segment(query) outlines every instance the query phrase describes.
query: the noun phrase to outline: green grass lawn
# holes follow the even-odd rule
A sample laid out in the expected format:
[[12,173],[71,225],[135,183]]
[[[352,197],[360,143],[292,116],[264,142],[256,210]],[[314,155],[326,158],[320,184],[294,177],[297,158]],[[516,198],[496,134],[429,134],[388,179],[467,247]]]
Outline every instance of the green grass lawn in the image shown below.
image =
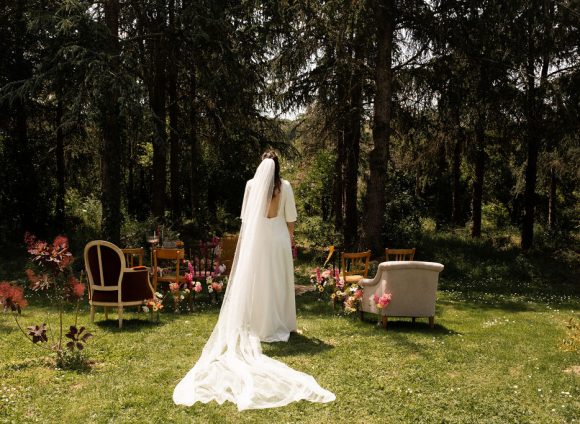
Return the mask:
[[[51,369],[49,357],[22,337],[9,314],[0,314],[0,422],[85,423],[277,422],[282,423],[300,422],[313,423],[343,422],[412,423],[418,422],[555,423],[580,422],[580,356],[577,350],[564,349],[564,343],[573,337],[566,325],[570,319],[579,320],[580,303],[571,278],[575,271],[566,271],[570,281],[558,284],[561,268],[544,275],[533,268],[534,259],[515,253],[508,262],[501,254],[484,260],[477,255],[477,246],[454,246],[451,241],[439,240],[438,259],[472,248],[443,273],[438,298],[435,330],[429,329],[426,320],[389,320],[389,331],[375,327],[372,315],[365,323],[353,317],[337,317],[330,305],[316,301],[311,292],[298,297],[298,326],[301,334],[293,335],[288,343],[263,344],[264,353],[315,377],[320,384],[336,394],[337,401],[327,404],[314,404],[302,401],[281,408],[238,412],[233,404],[197,404],[189,408],[174,405],[171,397],[174,386],[195,363],[217,319],[217,307],[189,314],[162,313],[160,324],[149,323],[144,313],[128,312],[122,331],[118,329],[114,313],[107,322],[101,312],[97,314],[95,324],[89,324],[87,305],[81,311],[79,323],[87,325],[96,338],[89,341],[87,351],[95,363],[87,373]],[[56,310],[40,297],[23,311],[22,322],[27,325],[56,321]],[[529,284],[518,290],[499,290],[505,286],[514,287],[512,276]],[[71,310],[66,315],[67,324],[75,319]]]

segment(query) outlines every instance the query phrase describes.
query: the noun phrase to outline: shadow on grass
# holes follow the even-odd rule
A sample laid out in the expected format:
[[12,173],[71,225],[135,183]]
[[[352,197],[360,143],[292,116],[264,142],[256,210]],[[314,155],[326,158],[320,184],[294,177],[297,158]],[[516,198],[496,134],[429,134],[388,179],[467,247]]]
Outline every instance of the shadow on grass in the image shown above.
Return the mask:
[[465,293],[478,292],[501,294],[541,295],[579,295],[580,288],[577,282],[580,277],[576,256],[564,255],[558,252],[534,251],[525,252],[510,243],[498,244],[498,239],[492,238],[472,239],[457,233],[424,234],[414,259],[444,263],[445,268],[441,275],[440,288],[444,290],[452,290]]
[[263,344],[264,348],[264,352],[268,355],[283,356],[289,356],[306,353],[310,353],[313,354],[328,350],[333,348],[333,346],[328,344],[317,338],[313,337],[309,337],[296,333],[291,333],[288,342],[283,342],[267,343]]
[[109,318],[108,320],[95,320],[94,324],[101,329],[113,332],[137,332],[145,329],[156,328],[165,325],[165,321],[172,316],[166,314],[162,315],[159,322],[152,322],[147,318],[136,318],[124,319],[122,328],[118,328],[118,320]]

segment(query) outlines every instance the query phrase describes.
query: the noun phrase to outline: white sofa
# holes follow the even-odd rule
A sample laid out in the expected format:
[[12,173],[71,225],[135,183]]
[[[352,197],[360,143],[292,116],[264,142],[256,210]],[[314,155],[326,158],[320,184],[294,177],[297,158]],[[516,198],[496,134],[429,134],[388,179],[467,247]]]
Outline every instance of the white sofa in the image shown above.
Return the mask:
[[[412,317],[414,322],[416,317],[429,317],[429,326],[433,329],[434,323],[436,294],[439,274],[444,268],[442,264],[430,262],[412,261],[390,261],[381,263],[374,278],[361,280],[359,284],[363,289],[363,293],[361,309],[361,316],[366,312],[376,314],[381,313],[382,324],[386,328],[388,317]],[[391,293],[392,297],[390,304],[380,311],[371,300],[376,293],[380,297],[383,293]]]

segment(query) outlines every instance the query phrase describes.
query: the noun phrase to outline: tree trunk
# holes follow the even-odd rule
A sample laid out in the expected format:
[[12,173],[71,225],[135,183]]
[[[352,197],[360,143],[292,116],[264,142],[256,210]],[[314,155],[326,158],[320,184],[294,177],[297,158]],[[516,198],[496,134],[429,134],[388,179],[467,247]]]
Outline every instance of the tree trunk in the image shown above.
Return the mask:
[[483,124],[479,123],[476,128],[475,141],[476,146],[475,159],[475,174],[473,184],[472,207],[472,224],[471,237],[481,237],[482,200],[484,179],[485,161],[484,139],[485,137]]
[[485,132],[487,115],[486,111],[487,105],[488,79],[486,66],[485,66],[483,60],[479,70],[479,81],[477,89],[477,95],[480,103],[477,120],[475,127],[475,174],[473,183],[472,212],[472,226],[471,237],[481,237],[482,202],[484,181],[485,165]]
[[190,199],[191,203],[192,217],[195,218],[199,210],[199,200],[200,194],[199,185],[199,162],[201,157],[197,135],[197,116],[196,101],[197,91],[196,70],[195,66],[192,66],[190,77],[190,97],[189,101],[190,105],[189,113],[190,127],[190,151],[191,155],[190,182]]
[[457,226],[461,225],[461,185],[460,181],[461,175],[461,155],[465,134],[461,127],[458,110],[455,111],[456,133],[455,142],[453,152],[452,174],[453,182],[452,207],[452,218],[451,216],[452,225]]
[[392,2],[388,0],[377,0],[375,4],[376,10],[375,14],[377,43],[377,56],[375,68],[375,80],[376,92],[374,104],[373,133],[373,142],[374,146],[369,155],[369,163],[370,173],[367,191],[367,198],[365,210],[364,231],[367,245],[372,251],[375,256],[383,255],[384,247],[382,239],[382,232],[384,224],[385,190],[387,175],[387,165],[389,150],[392,84],[392,78],[391,59],[394,28]]
[[170,55],[172,66],[168,66],[168,85],[169,105],[168,109],[170,126],[169,131],[170,157],[170,181],[171,207],[172,217],[174,221],[178,220],[181,214],[181,181],[180,162],[181,150],[178,129],[178,116],[179,112],[177,91],[178,67],[177,61],[178,51],[177,41],[175,36],[174,15],[175,1],[170,1],[170,20],[171,34],[170,45],[171,51]]
[[57,225],[61,231],[65,229],[65,168],[64,145],[64,135],[62,127],[63,106],[61,98],[57,99],[56,112],[56,147],[55,151],[56,159],[56,178],[57,182],[56,205],[56,217]]
[[552,167],[550,170],[550,189],[549,194],[548,217],[548,225],[551,230],[555,229],[556,225],[557,198],[557,177],[555,172]]
[[[121,147],[119,119],[118,91],[114,84],[109,82],[103,89],[104,103],[103,142],[101,160],[101,172],[102,190],[101,194],[102,210],[102,233],[104,238],[114,243],[119,243],[120,239],[121,215],[121,191],[120,187],[121,173]],[[106,51],[110,58],[110,74],[117,75],[119,66],[120,46],[118,41],[119,9],[119,0],[106,0],[104,3],[105,21],[108,31]]]
[[358,209],[357,205],[358,193],[358,170],[360,154],[360,144],[362,113],[362,78],[358,63],[362,55],[362,42],[361,35],[355,34],[355,45],[354,49],[355,69],[352,70],[349,87],[349,108],[347,116],[347,127],[345,133],[345,142],[346,164],[344,176],[345,204],[344,239],[345,249],[350,249],[355,248],[358,240]]
[[337,155],[335,165],[334,188],[333,186],[334,194],[333,206],[335,222],[334,221],[335,230],[340,233],[343,233],[344,221],[344,170],[343,172],[345,156],[344,130],[340,130],[336,140],[337,146]]
[[[153,70],[153,76],[149,96],[150,106],[153,113],[154,124],[153,145],[153,170],[152,199],[151,206],[153,215],[158,218],[163,218],[165,209],[167,177],[166,172],[167,160],[166,143],[167,139],[166,128],[166,71],[165,67],[166,59],[166,47],[163,34],[156,37],[151,43],[151,54]],[[158,13],[154,27],[153,33],[161,33],[163,29],[164,16],[163,11],[158,9]]]

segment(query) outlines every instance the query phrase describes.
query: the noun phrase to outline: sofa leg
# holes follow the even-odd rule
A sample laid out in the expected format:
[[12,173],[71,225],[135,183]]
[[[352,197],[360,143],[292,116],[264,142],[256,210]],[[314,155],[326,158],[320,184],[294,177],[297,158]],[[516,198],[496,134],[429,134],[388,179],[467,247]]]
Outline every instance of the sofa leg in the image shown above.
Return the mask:
[[429,326],[432,330],[434,327],[434,316],[430,317],[429,318]]
[[122,328],[123,320],[123,306],[119,306],[118,309],[119,324],[119,328]]
[[386,316],[382,316],[381,321],[382,326],[386,329],[385,330],[387,329],[388,319],[388,317]]
[[416,317],[412,317],[412,323],[415,323],[416,321]]
[[94,322],[95,306],[94,305],[90,305],[90,319],[91,323],[95,323]]

